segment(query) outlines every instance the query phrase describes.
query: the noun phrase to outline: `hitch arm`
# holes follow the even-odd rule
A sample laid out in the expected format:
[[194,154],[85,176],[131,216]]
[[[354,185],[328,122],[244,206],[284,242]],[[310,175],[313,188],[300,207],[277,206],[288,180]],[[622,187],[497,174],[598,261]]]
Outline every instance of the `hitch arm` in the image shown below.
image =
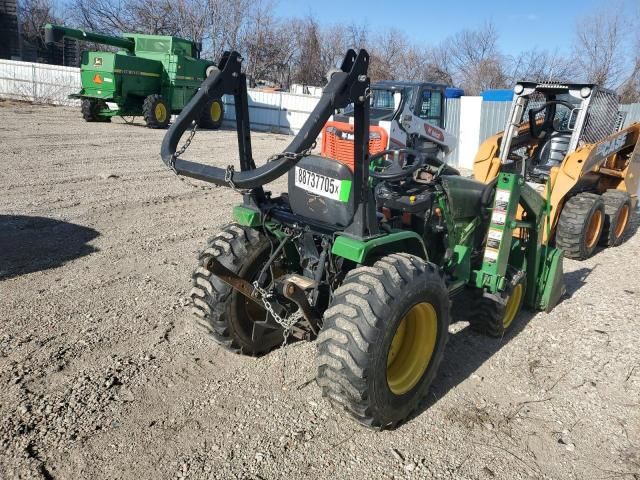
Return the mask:
[[[208,77],[194,96],[183,109],[175,122],[166,133],[161,148],[161,155],[163,162],[178,174],[219,185],[233,185],[238,188],[249,189],[259,187],[280,177],[293,167],[301,159],[294,154],[300,154],[311,147],[327,121],[336,109],[345,107],[364,95],[369,56],[364,49],[357,54],[351,48],[346,54],[339,71],[333,74],[318,103],[298,133],[289,145],[277,159],[257,168],[251,156],[246,78],[240,71],[242,57],[236,52],[225,53],[219,64],[219,72]],[[241,170],[233,173],[232,184],[228,177],[229,173],[227,169],[176,158],[176,150],[181,137],[199,118],[204,107],[210,99],[220,98],[225,94],[234,94],[236,106],[236,125],[239,143]]]

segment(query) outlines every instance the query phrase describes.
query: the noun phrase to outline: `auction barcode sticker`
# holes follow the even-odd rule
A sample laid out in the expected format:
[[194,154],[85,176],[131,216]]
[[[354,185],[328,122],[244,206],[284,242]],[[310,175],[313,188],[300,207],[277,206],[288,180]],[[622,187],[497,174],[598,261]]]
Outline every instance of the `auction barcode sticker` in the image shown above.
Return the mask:
[[342,202],[347,202],[349,198],[352,182],[351,180],[340,180],[313,172],[296,166],[295,169],[295,186],[299,187],[312,193]]

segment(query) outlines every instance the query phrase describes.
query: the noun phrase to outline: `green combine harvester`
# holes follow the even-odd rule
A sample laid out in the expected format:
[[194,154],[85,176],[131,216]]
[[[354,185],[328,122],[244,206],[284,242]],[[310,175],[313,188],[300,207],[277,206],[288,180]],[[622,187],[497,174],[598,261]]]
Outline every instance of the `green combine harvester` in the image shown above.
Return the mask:
[[[45,27],[45,43],[50,44],[59,42],[65,37],[120,48],[118,52],[98,51],[85,51],[82,56],[81,71],[82,88],[80,92],[69,97],[81,99],[82,116],[87,122],[108,121],[114,116],[143,116],[149,128],[167,128],[172,114],[178,114],[194,95],[207,75],[217,71],[214,63],[200,58],[200,47],[197,43],[177,37],[126,33],[121,38],[49,24]],[[211,98],[198,121],[199,128],[219,129],[224,116],[224,107],[220,97]],[[116,108],[110,108],[109,104],[115,104]]]
[[[391,149],[370,155],[368,149],[370,99],[369,56],[365,50],[348,51],[340,69],[332,74],[319,102],[287,149],[258,167],[252,155],[245,74],[241,71],[241,56],[236,52],[225,53],[219,64],[219,72],[208,77],[165,135],[161,150],[162,160],[177,174],[232,188],[243,195],[243,202],[233,209],[234,221],[208,240],[193,275],[192,301],[197,322],[216,343],[233,352],[257,356],[283,344],[288,338],[317,339],[317,382],[330,402],[370,428],[393,428],[423,405],[440,366],[447,341],[452,305],[463,311],[474,329],[501,338],[514,324],[521,308],[551,311],[563,293],[562,251],[546,243],[544,234],[549,228],[549,201],[526,183],[522,175],[506,168],[487,184],[465,177],[438,158],[410,149]],[[180,139],[211,101],[227,93],[235,96],[240,168],[206,165],[181,158]],[[310,153],[329,116],[352,103],[354,119],[354,162],[347,163]],[[277,196],[262,187],[283,175],[288,175],[288,191]]]

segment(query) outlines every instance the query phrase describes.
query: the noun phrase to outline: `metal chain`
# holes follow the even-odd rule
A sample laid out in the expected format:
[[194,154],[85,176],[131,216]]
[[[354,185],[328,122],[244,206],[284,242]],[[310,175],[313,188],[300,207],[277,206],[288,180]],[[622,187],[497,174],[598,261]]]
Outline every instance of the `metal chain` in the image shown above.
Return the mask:
[[300,308],[288,316],[284,318],[277,314],[268,300],[270,293],[260,287],[256,280],[253,284],[255,291],[258,293],[263,304],[268,313],[272,315],[274,319],[283,329],[284,344],[287,341],[292,327],[304,316]]
[[175,166],[175,162],[189,147],[197,131],[198,125],[197,121],[193,121],[193,125],[191,130],[189,136],[181,148],[176,151],[172,156],[170,160],[170,167],[176,174]]
[[281,158],[286,158],[292,160],[298,160],[310,155],[317,145],[315,140],[310,147],[303,151],[299,153],[291,152],[283,152],[273,155],[267,159],[267,162],[271,162],[277,160]]
[[[189,147],[197,131],[198,127],[198,123],[193,120],[193,125],[188,137],[182,147],[175,152],[172,156],[169,163],[169,167],[173,172],[177,174],[175,167],[175,162]],[[215,187],[211,187],[206,185],[198,185],[191,182],[186,179],[182,176],[178,174],[178,179],[184,183],[194,188],[205,190],[215,190]]]

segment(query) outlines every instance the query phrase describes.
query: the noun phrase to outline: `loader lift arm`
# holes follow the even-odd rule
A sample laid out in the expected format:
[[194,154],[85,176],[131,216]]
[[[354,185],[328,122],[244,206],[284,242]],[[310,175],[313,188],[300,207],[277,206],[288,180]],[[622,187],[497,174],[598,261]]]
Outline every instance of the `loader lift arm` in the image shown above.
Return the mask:
[[[219,64],[219,72],[208,77],[165,135],[161,149],[162,161],[178,174],[219,185],[233,186],[243,189],[254,189],[272,181],[289,171],[300,159],[302,153],[311,148],[326,122],[336,109],[343,108],[350,103],[364,101],[368,84],[367,72],[369,56],[365,49],[357,53],[350,48],[345,56],[339,71],[333,74],[318,103],[298,133],[289,145],[276,159],[256,168],[251,149],[250,129],[246,75],[240,71],[242,58],[238,52],[225,52]],[[225,169],[178,158],[176,154],[178,143],[183,134],[200,118],[201,110],[211,98],[219,98],[224,94],[234,95],[241,171],[235,173],[230,166]]]

